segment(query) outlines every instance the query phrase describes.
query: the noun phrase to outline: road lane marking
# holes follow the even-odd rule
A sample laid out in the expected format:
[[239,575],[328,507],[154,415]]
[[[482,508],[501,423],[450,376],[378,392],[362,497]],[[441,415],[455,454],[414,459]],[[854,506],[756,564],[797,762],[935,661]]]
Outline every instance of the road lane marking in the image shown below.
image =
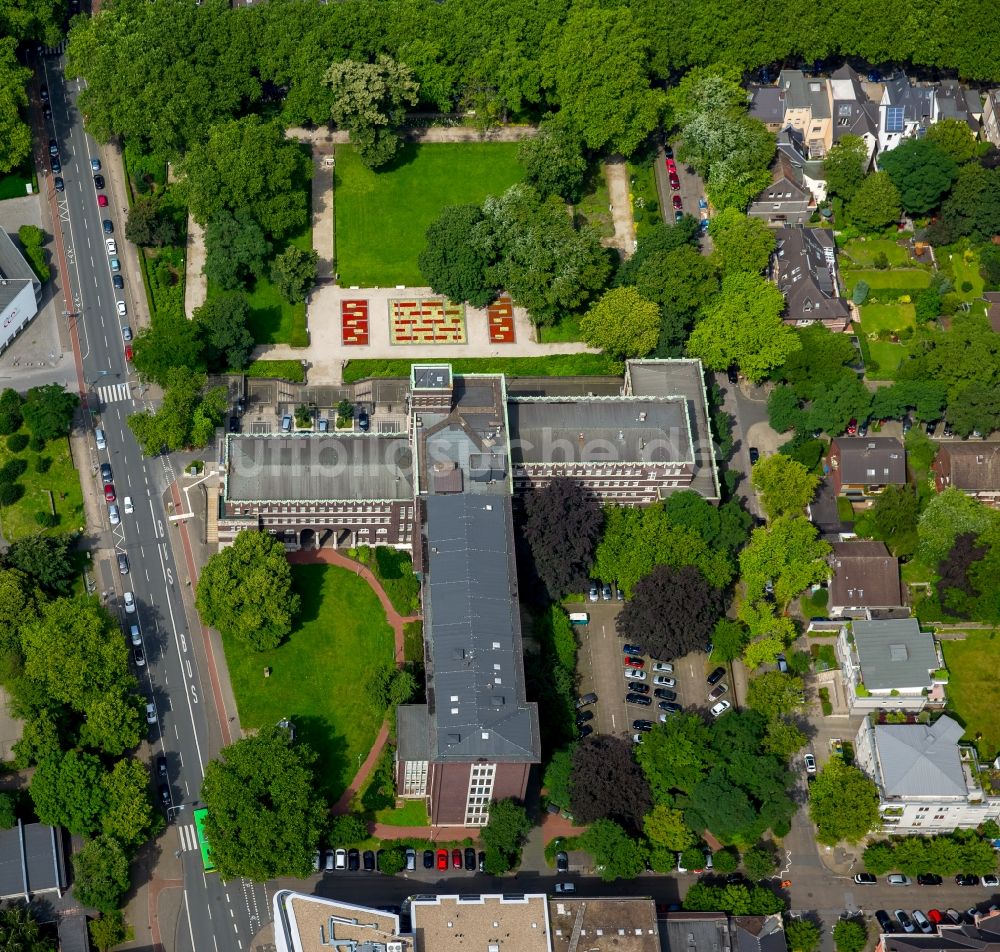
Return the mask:
[[187,891],[185,888],[184,893],[184,902],[192,945],[192,949],[197,949],[197,943],[195,942],[189,907],[188,904]]

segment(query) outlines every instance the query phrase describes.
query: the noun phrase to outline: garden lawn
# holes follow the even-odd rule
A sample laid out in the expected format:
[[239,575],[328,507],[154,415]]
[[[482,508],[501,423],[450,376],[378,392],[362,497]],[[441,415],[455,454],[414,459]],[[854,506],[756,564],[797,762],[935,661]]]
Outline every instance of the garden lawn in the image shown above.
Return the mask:
[[[39,454],[27,448],[16,454],[11,452],[4,439],[0,441],[0,466],[17,457],[27,462],[27,470],[15,481],[25,489],[22,497],[12,505],[0,507],[0,531],[6,541],[11,542],[35,533],[51,534],[75,531],[85,526],[80,475],[74,464],[68,437],[48,442]],[[49,490],[53,494],[55,511],[59,518],[58,526],[43,530],[34,517],[38,512],[51,512]],[[39,457],[51,459],[51,463],[46,473],[39,473],[36,468]],[[28,433],[27,428],[23,427],[19,432]]]
[[897,289],[904,293],[920,290],[930,286],[932,272],[914,268],[904,269],[870,270],[843,269],[843,276],[850,296],[859,278],[863,279],[869,286],[874,296],[878,297],[878,290],[883,289]]
[[[505,358],[461,358],[448,361],[455,373],[504,373],[510,376],[591,376],[620,375],[623,371],[623,364],[603,354],[577,353],[537,357]],[[411,364],[419,361],[404,359],[365,359],[348,361],[343,372],[343,383],[352,383],[370,377],[409,377]]]
[[[627,167],[630,179],[630,195],[637,238],[641,238],[663,220],[659,206],[653,159],[637,163],[629,162]],[[694,210],[689,210],[689,214],[698,215]],[[673,216],[672,210],[668,213]]]
[[871,356],[878,366],[874,371],[870,367],[866,369],[866,378],[873,380],[891,380],[896,370],[902,362],[907,352],[907,348],[903,345],[890,342],[872,341],[868,343]]
[[[286,716],[295,722],[298,737],[318,754],[317,768],[321,791],[332,802],[339,797],[369,752],[386,712],[372,710],[364,687],[374,669],[394,659],[394,638],[379,600],[366,582],[349,569],[322,565],[292,565],[293,583],[303,602],[297,629],[276,649],[259,653],[235,638],[223,638],[226,658],[243,728],[255,728],[274,724]],[[264,668],[270,668],[270,677],[263,677]]]
[[[977,743],[981,759],[992,759],[1000,750],[1000,683],[995,676],[1000,657],[1000,639],[991,636],[989,632],[970,632],[964,641],[941,640],[946,666],[950,673],[947,688],[948,708],[956,713],[966,727],[966,739]],[[976,737],[980,732],[983,737],[977,742]]]
[[425,802],[421,800],[405,800],[402,807],[377,810],[375,814],[376,822],[388,825],[409,827],[426,826],[430,825]]
[[337,146],[335,173],[335,258],[340,286],[421,286],[425,284],[416,261],[424,246],[426,229],[445,206],[470,203],[479,204],[489,195],[498,195],[523,178],[523,171],[517,160],[518,143],[467,143],[416,145],[407,143],[391,166],[377,173],[366,168],[351,146]]
[[596,167],[592,166],[587,186],[589,190],[574,207],[575,212],[580,215],[604,238],[614,237],[614,228],[612,216],[610,209],[610,198],[606,178],[603,172],[603,165],[597,162]]
[[[950,263],[953,274],[954,291],[965,301],[972,301],[981,297],[984,289],[984,281],[979,269],[979,256],[972,252],[971,260],[967,261],[962,253],[956,251],[951,258]],[[973,286],[967,291],[962,291],[962,285],[967,282]]]
[[[880,253],[884,253],[891,267],[907,265],[908,259],[907,251],[893,240],[887,239],[865,240],[853,239],[843,247],[842,254],[846,254],[855,264],[861,267],[873,267],[876,258]],[[844,267],[848,266],[849,262],[844,262]]]
[[861,320],[862,330],[866,333],[872,333],[882,330],[899,331],[907,327],[915,327],[915,304],[883,304],[866,304],[861,306]]

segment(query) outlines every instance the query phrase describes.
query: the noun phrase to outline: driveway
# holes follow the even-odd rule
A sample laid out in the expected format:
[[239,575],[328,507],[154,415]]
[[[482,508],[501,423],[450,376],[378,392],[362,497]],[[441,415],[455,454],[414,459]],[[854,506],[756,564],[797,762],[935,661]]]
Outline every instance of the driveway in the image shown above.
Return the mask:
[[[692,169],[676,159],[677,143],[673,144],[680,188],[676,193],[670,189],[664,150],[660,149],[655,164],[655,176],[663,218],[669,225],[675,222],[675,210],[673,204],[673,195],[679,195],[682,203],[682,210],[696,219],[700,218],[699,199],[705,197],[705,190],[703,180]],[[700,248],[703,254],[707,255],[711,253],[713,247],[710,237],[705,233],[700,240]]]

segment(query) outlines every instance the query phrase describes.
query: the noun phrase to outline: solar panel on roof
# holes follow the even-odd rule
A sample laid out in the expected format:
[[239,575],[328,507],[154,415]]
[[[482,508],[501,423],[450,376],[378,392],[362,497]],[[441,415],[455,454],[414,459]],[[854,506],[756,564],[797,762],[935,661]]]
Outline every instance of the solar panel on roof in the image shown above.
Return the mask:
[[890,133],[901,133],[904,128],[904,108],[899,106],[889,106],[886,112],[886,131]]

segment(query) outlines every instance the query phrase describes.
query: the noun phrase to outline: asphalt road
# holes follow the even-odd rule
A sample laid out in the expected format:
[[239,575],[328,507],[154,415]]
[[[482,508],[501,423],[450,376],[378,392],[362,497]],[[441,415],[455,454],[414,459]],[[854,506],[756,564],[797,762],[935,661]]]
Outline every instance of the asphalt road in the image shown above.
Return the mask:
[[[124,291],[114,291],[102,220],[111,219],[121,260],[126,209],[117,207],[110,188],[97,192],[90,159],[100,155],[97,145],[85,132],[76,103],[79,81],[63,79],[63,57],[44,56],[40,69],[49,90],[53,117],[46,122],[48,136],[58,140],[65,192],[58,196],[59,215],[77,318],[88,400],[95,426],[104,428],[107,450],[99,451],[91,438],[90,474],[82,467],[82,478],[93,478],[100,494],[99,463],[111,464],[122,523],[111,526],[105,509],[105,546],[127,555],[131,572],[123,577],[112,564],[110,575],[97,575],[97,589],[108,592],[108,607],[120,613],[124,639],[129,625],[138,617],[147,664],[134,668],[144,695],[156,705],[158,723],[149,727],[153,755],[164,753],[170,770],[171,826],[164,835],[163,844],[180,852],[184,883],[184,912],[174,937],[167,922],[160,925],[165,943],[181,952],[243,950],[271,915],[265,887],[244,881],[224,883],[215,874],[204,875],[193,835],[192,809],[197,805],[205,764],[218,752],[208,725],[219,720],[210,691],[203,689],[195,643],[187,624],[180,586],[185,584],[187,570],[176,562],[167,533],[168,519],[162,495],[175,477],[168,458],[144,458],[125,423],[130,414],[144,409],[138,380],[126,360],[120,320],[115,301],[124,299],[131,315],[144,289],[131,286],[128,274]],[[137,609],[134,615],[124,613],[124,592],[134,592]],[[53,189],[53,175],[42,175],[42,189]],[[131,496],[134,514],[125,514],[122,500]],[[97,194],[109,195],[109,207],[99,208]],[[159,798],[151,772],[151,791],[156,802]],[[101,171],[110,186],[109,169]]]

